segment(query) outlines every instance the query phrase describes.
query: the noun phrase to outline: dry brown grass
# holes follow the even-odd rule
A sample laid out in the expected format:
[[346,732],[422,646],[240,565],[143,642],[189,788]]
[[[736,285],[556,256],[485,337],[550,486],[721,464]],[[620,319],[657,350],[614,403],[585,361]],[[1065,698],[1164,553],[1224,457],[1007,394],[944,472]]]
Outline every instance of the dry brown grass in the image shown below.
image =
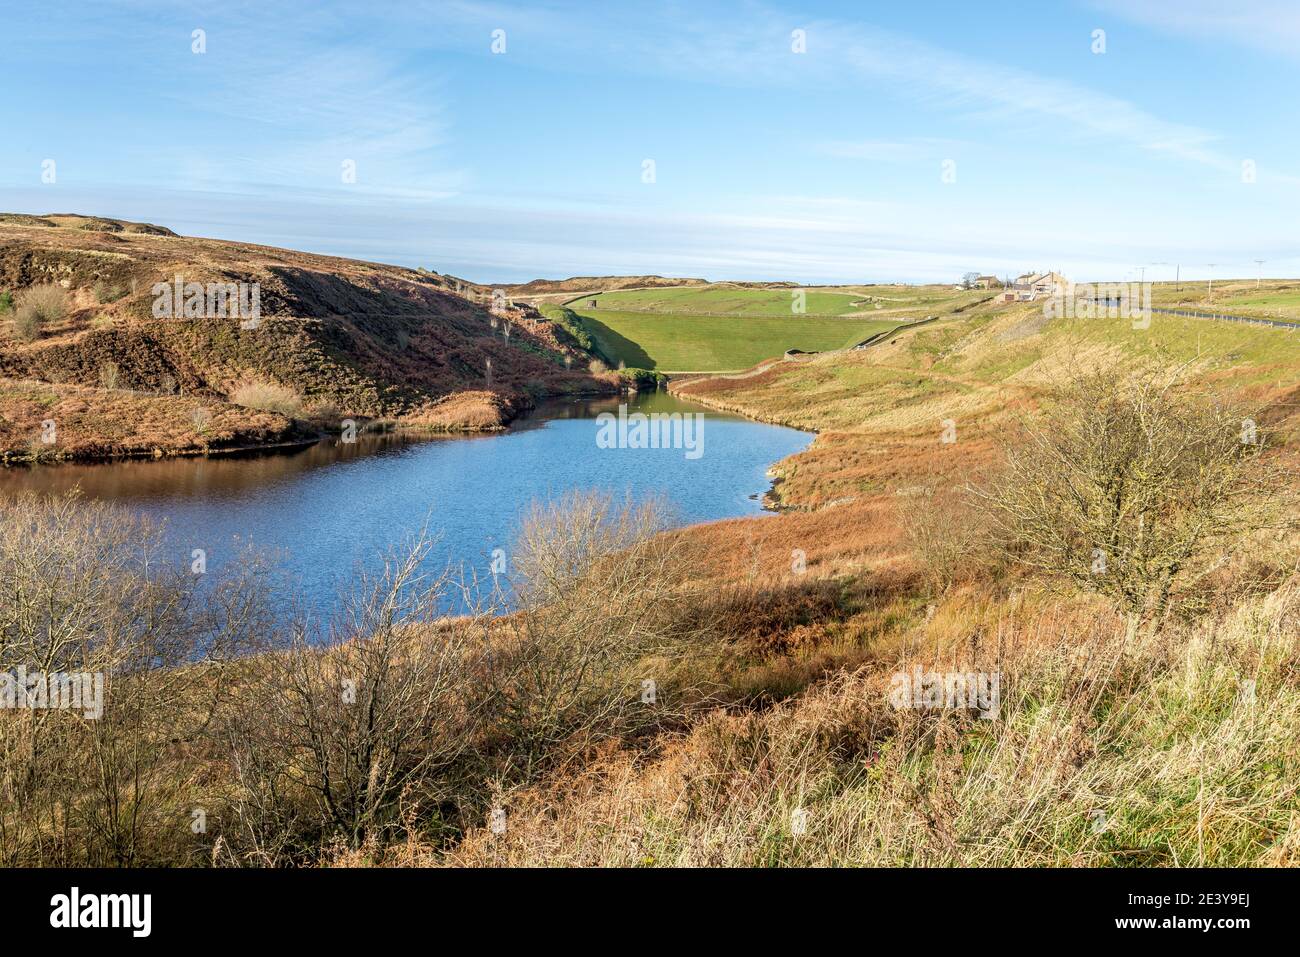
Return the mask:
[[495,392],[477,390],[455,394],[420,407],[401,417],[401,424],[406,427],[436,432],[477,432],[502,430],[519,411],[520,402]]
[[25,342],[32,342],[38,338],[43,329],[62,320],[68,313],[68,297],[66,291],[57,284],[47,283],[32,286],[22,292],[12,322],[15,337]]
[[208,451],[292,441],[297,438],[291,422],[281,416],[191,396],[166,396],[120,390],[110,391],[70,385],[0,379],[0,458],[7,463],[37,459],[91,460],[108,458],[200,454]]
[[[763,713],[715,713],[655,757],[627,749],[598,756],[588,766],[507,798],[508,832],[476,831],[448,856],[406,853],[406,862],[502,866],[811,866],[1287,865],[1300,860],[1300,757],[1290,744],[1300,730],[1300,691],[1289,675],[1298,653],[1300,599],[1293,585],[1188,631],[1132,644],[1122,621],[1104,612],[1002,603],[944,606],[892,657],[856,671],[835,675],[798,698]],[[897,709],[887,700],[891,675],[917,666],[937,670],[987,670],[1001,673],[1001,715],[989,722],[962,711]]]
[[[486,307],[487,289],[435,273],[238,243],[175,236],[144,225],[56,216],[45,226],[19,216],[0,220],[0,285],[21,303],[33,282],[58,284],[68,289],[66,316],[46,324],[34,341],[0,340],[0,376],[96,387],[100,368],[115,363],[123,387],[154,392],[169,379],[186,393],[226,394],[235,375],[275,382],[316,403],[328,403],[343,417],[393,421],[411,413],[418,416],[443,399],[467,392],[464,420],[453,419],[454,401],[438,410],[436,429],[463,431],[501,423],[473,393],[499,392],[499,408],[512,415],[527,405],[527,394],[614,393],[618,377],[589,374],[587,354],[556,333],[553,324],[522,315],[511,324],[508,338]],[[171,283],[179,272],[186,283],[257,283],[263,322],[256,328],[243,328],[236,318],[192,320],[156,319],[152,313],[154,283]]]
[[273,412],[291,419],[301,416],[303,409],[302,397],[292,388],[269,380],[255,379],[240,383],[231,389],[229,397],[231,402],[242,407],[267,412]]

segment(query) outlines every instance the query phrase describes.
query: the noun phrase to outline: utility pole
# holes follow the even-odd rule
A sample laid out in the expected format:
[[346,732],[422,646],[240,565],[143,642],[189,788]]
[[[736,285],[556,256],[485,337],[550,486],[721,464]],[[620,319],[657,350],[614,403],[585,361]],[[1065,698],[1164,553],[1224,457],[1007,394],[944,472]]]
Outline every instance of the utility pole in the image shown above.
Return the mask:
[[1180,269],[1180,264],[1176,264],[1176,291],[1181,292]]
[[1262,266],[1267,260],[1258,259],[1254,260],[1257,264],[1257,289],[1260,288],[1262,277]]
[[[1208,293],[1207,298],[1212,299],[1212,286],[1213,278],[1212,271],[1208,283]],[[1208,268],[1212,270],[1216,268],[1217,264],[1207,264]]]

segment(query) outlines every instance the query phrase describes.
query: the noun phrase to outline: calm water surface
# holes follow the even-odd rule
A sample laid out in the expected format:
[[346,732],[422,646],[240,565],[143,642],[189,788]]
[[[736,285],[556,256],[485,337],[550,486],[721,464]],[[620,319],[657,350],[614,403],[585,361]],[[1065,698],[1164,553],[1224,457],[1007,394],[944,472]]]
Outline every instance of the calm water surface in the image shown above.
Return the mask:
[[[331,439],[298,451],[251,456],[181,459],[90,465],[59,465],[0,470],[0,495],[26,489],[57,493],[78,486],[90,497],[112,501],[165,524],[164,541],[177,560],[189,565],[192,549],[204,549],[211,572],[249,545],[272,551],[292,582],[290,589],[318,611],[333,607],[339,588],[357,567],[375,568],[381,555],[426,526],[438,539],[428,562],[439,569],[450,563],[487,572],[493,549],[509,549],[530,501],[554,499],[571,490],[599,489],[636,498],[657,493],[669,500],[679,524],[758,514],[768,466],[810,444],[811,434],[733,417],[684,403],[664,393],[630,397],[548,403],[506,433],[486,436],[424,439],[396,436],[359,437],[352,445]],[[597,447],[598,413],[617,410],[620,400],[633,412],[703,412],[703,455],[689,460],[683,449],[607,449]]]

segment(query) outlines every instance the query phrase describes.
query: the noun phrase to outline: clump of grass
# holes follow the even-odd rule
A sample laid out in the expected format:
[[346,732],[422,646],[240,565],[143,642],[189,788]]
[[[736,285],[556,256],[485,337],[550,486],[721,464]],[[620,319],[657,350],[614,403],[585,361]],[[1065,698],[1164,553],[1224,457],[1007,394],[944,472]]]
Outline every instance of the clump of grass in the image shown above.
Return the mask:
[[97,302],[104,304],[108,304],[116,301],[120,299],[124,296],[126,291],[123,286],[116,284],[109,284],[101,280],[95,283],[93,287],[93,293]]
[[19,339],[29,342],[36,339],[44,327],[65,317],[67,313],[67,294],[63,288],[55,284],[41,284],[29,288],[21,297],[13,322],[14,333]]
[[334,402],[327,400],[318,400],[305,409],[304,414],[314,421],[335,428],[344,416],[339,406]]
[[250,380],[237,385],[230,394],[230,401],[243,407],[277,413],[293,419],[303,413],[303,402],[301,396],[290,387],[265,380]]
[[12,295],[8,290],[0,292],[0,315],[6,314],[12,311],[13,307],[13,300]]
[[946,491],[934,484],[912,489],[903,489],[896,495],[904,540],[917,562],[924,585],[933,593],[942,592],[964,577],[978,572],[982,555],[987,552],[988,524],[983,515],[972,507],[968,493]]
[[103,388],[111,390],[118,389],[120,381],[120,371],[118,365],[114,362],[109,361],[103,364],[100,369],[100,383]]

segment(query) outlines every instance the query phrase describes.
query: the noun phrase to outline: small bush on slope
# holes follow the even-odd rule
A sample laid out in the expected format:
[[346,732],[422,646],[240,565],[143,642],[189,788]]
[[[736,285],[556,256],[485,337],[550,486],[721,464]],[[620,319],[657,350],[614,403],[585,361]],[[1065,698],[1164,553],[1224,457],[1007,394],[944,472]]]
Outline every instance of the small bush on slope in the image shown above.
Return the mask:
[[15,334],[24,341],[33,341],[38,337],[42,329],[51,323],[61,320],[67,313],[67,294],[62,287],[52,284],[42,284],[30,288],[22,294],[13,322]]
[[303,407],[302,399],[296,391],[288,387],[264,380],[251,380],[234,387],[230,395],[230,401],[237,405],[258,410],[274,412],[293,418],[301,416]]
[[110,284],[101,280],[96,282],[92,288],[96,301],[102,304],[110,304],[117,301],[126,295],[126,288],[119,284]]
[[973,489],[1011,560],[1104,595],[1129,617],[1131,627],[1163,618],[1179,595],[1218,565],[1233,541],[1282,520],[1274,499],[1282,476],[1263,459],[1264,444],[1250,417],[1218,400],[1179,392],[1172,378],[1153,370],[1139,370],[1126,379],[1111,370],[1083,375],[1040,420],[1023,420],[1019,442],[1008,450],[1006,471],[986,488]]

